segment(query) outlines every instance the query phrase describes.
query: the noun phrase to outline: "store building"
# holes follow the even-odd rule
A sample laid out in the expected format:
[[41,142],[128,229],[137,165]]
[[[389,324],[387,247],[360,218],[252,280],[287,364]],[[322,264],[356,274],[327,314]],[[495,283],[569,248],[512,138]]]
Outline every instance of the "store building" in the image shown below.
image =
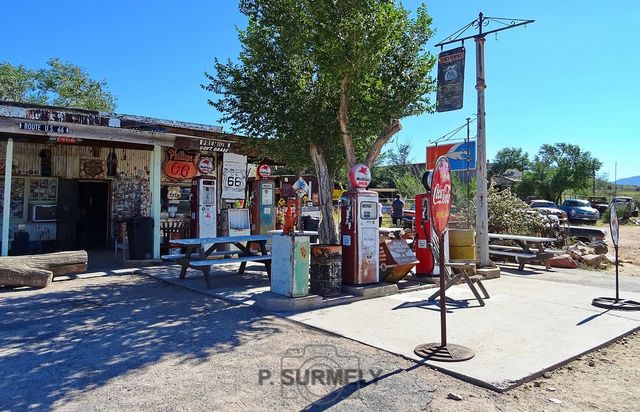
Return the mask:
[[[247,173],[247,153],[243,137],[222,132],[222,127],[126,115],[0,101],[0,172],[4,177],[0,183],[0,210],[2,214],[2,255],[7,255],[10,250],[26,249],[31,252],[82,249],[96,250],[112,248],[121,240],[123,224],[132,218],[149,217],[153,219],[153,247],[149,257],[159,258],[161,244],[169,232],[188,232],[191,208],[190,195],[192,177],[208,176],[220,183],[216,185],[217,208],[234,207],[244,202]],[[27,237],[29,243],[19,245]]]

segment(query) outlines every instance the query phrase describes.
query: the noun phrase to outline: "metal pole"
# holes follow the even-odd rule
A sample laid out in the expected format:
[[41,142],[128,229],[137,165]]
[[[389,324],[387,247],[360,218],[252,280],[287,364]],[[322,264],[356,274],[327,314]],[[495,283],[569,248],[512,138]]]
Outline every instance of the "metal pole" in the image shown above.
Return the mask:
[[5,163],[4,186],[3,211],[2,216],[2,237],[1,256],[8,256],[9,234],[10,215],[11,213],[10,209],[11,193],[13,154],[13,139],[9,138],[7,143],[6,150]]
[[466,229],[470,228],[470,194],[470,118],[466,118],[466,132],[467,130],[466,139],[466,149],[467,153],[466,170],[466,191],[467,189],[466,198],[466,204],[467,214]]
[[[475,38],[476,48],[476,67],[477,113],[477,155],[476,170],[477,188],[476,201],[477,211],[476,222],[477,242],[479,250],[480,264],[481,267],[488,267],[492,265],[489,259],[488,242],[488,216],[486,154],[485,107],[485,96],[484,92],[486,88],[484,69],[484,37],[480,36]],[[482,13],[480,13],[480,18],[479,22],[480,32],[482,31]]]
[[446,347],[447,345],[446,318],[446,301],[445,288],[446,284],[445,279],[445,270],[444,272],[445,264],[445,245],[444,234],[438,236],[439,238],[439,246],[440,250],[439,257],[439,267],[440,289],[439,293],[440,305],[441,334],[441,346]]
[[[616,302],[618,302],[619,298],[619,281],[618,270],[619,266],[618,255],[618,246],[614,245],[615,250],[615,254],[616,264],[615,263],[616,271]],[[615,203],[614,206],[612,207],[615,207]]]
[[151,213],[153,220],[153,259],[160,259],[160,237],[161,199],[161,145],[154,145],[152,153],[152,161],[150,173],[151,206]]

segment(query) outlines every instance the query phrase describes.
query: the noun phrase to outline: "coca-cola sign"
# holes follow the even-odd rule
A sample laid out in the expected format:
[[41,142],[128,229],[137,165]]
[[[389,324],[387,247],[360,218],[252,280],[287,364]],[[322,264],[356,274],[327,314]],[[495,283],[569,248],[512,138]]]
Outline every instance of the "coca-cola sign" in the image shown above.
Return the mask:
[[449,220],[451,204],[451,193],[452,189],[451,184],[450,165],[446,156],[441,156],[436,162],[431,184],[431,189],[430,206],[431,218],[434,230],[438,236],[442,236],[446,232]]

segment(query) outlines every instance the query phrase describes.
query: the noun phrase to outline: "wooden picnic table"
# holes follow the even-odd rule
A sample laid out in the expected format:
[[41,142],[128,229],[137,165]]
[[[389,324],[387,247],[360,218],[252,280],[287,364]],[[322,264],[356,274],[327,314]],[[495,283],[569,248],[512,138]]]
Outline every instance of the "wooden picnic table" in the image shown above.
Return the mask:
[[402,234],[403,228],[386,228],[380,227],[379,230],[379,234],[382,236],[389,237],[389,238],[393,236],[397,239],[402,239]]
[[[546,246],[546,244],[557,242],[557,239],[548,237],[539,237],[519,235],[499,234],[489,233],[490,244],[489,245],[489,254],[495,255],[515,257],[519,265],[519,270],[523,270],[526,263],[537,261],[543,262],[546,268],[550,269],[549,259],[562,251]],[[510,241],[514,242],[517,246],[503,245],[490,242],[494,240]]]
[[[200,238],[176,239],[171,241],[171,246],[183,248],[184,253],[176,255],[164,255],[160,257],[165,260],[173,260],[181,265],[180,279],[186,278],[186,272],[189,267],[203,271],[207,288],[211,288],[210,277],[210,270],[212,265],[235,263],[241,263],[238,273],[242,274],[246,267],[247,262],[256,261],[264,264],[269,278],[271,270],[271,257],[266,248],[267,241],[271,239],[272,235],[245,235],[241,236],[235,236]],[[237,250],[222,250],[223,246],[233,244]],[[251,250],[252,244],[258,245],[260,252],[256,253]],[[214,256],[223,256],[223,259],[209,259]],[[236,255],[238,257],[229,257]]]

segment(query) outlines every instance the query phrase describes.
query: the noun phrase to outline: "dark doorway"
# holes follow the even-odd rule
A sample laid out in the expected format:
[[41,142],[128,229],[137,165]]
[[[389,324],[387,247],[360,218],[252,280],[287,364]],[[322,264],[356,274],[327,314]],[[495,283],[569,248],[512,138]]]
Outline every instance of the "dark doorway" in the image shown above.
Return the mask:
[[109,194],[109,182],[87,181],[79,181],[77,195],[78,216],[76,232],[77,247],[90,250],[100,249],[104,249],[108,247],[109,223],[109,207],[110,203]]
[[57,221],[57,250],[71,250],[76,249],[78,210],[78,184],[77,180],[65,179],[59,179],[58,196]]

